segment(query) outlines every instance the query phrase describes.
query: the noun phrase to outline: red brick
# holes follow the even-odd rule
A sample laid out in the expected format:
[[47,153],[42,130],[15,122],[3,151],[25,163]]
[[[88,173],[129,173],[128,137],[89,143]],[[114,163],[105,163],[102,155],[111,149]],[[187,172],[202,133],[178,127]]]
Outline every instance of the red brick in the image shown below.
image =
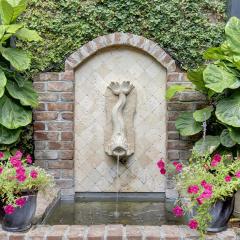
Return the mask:
[[180,103],[175,103],[169,102],[167,105],[167,109],[170,111],[184,111],[193,110],[194,108],[193,104],[191,103],[184,103],[178,102]]
[[44,102],[56,102],[58,99],[58,93],[48,92],[44,93],[39,93],[39,101]]
[[59,98],[61,101],[68,102],[73,102],[74,98],[74,94],[72,92],[70,93],[59,93]]
[[48,149],[51,150],[72,150],[74,149],[74,145],[72,141],[69,141],[65,142],[48,142]]
[[62,141],[66,141],[73,140],[73,132],[62,132],[61,135],[61,139]]
[[84,239],[84,235],[86,230],[86,227],[78,225],[73,225],[72,227],[71,225],[67,235],[67,239],[70,240],[82,240]]
[[45,73],[41,73],[38,78],[40,82],[41,81],[55,81],[59,80],[59,73],[57,72],[47,72]]
[[59,133],[57,132],[35,132],[34,135],[34,140],[45,140],[54,141],[58,141],[59,135]]
[[66,150],[62,151],[59,151],[59,158],[63,160],[72,160],[73,159],[74,151],[72,150]]
[[49,131],[72,131],[73,129],[73,123],[68,121],[69,122],[63,121],[61,122],[50,122],[46,124],[48,128]]
[[179,133],[174,131],[172,132],[168,132],[168,139],[171,140],[176,140],[180,139]]
[[58,152],[54,150],[35,150],[34,153],[36,159],[43,160],[45,159],[52,160],[58,159]]
[[40,225],[35,228],[32,228],[27,234],[28,238],[26,239],[31,240],[43,240],[44,238],[44,237],[51,227],[47,226]]
[[127,239],[130,240],[140,240],[142,239],[142,235],[141,230],[139,226],[126,226],[126,231]]
[[73,92],[73,83],[69,81],[70,82],[63,81],[65,82],[48,82],[48,91],[59,92]]
[[108,225],[107,240],[122,240],[123,236],[123,226],[121,225]]
[[21,233],[10,233],[9,238],[9,240],[25,240],[25,234]]
[[66,72],[62,72],[60,75],[59,81],[60,80],[67,80],[72,81],[76,78],[75,77],[74,71],[64,71]]
[[176,131],[175,122],[167,122],[167,130],[170,131]]
[[180,76],[183,74],[176,72],[174,72],[167,75],[167,81],[172,82],[176,82],[183,81],[183,78]]
[[55,179],[57,179],[61,178],[61,170],[57,169],[48,169],[47,172],[52,175]]
[[104,238],[105,226],[103,225],[91,225],[89,228],[88,234],[87,237],[88,240],[103,240]]
[[35,111],[45,111],[46,110],[45,105],[44,103],[39,103],[37,107],[36,106]]
[[62,178],[67,179],[72,179],[74,175],[74,171],[73,170],[66,169],[62,170],[62,176],[61,174]]
[[34,81],[33,86],[37,93],[38,92],[39,93],[40,92],[44,92],[45,90],[45,83],[41,82],[35,82]]
[[165,240],[178,240],[182,239],[180,235],[180,231],[178,226],[170,225],[162,225],[161,228],[162,235],[163,235]]
[[145,239],[148,240],[160,240],[160,229],[157,225],[156,227],[154,226],[144,226]]
[[73,180],[71,179],[64,180],[60,179],[56,179],[55,181],[57,186],[59,186],[59,188],[64,189],[64,188],[67,189],[72,188],[74,185]]
[[47,237],[46,239],[49,240],[62,240],[65,232],[67,230],[68,226],[66,225],[56,225],[52,226],[51,230],[48,232]]
[[73,104],[71,103],[48,103],[47,106],[48,110],[51,111],[73,111]]
[[37,160],[36,158],[35,163],[35,165],[45,169],[47,169],[48,165],[48,161],[44,160]]
[[73,161],[71,160],[66,160],[62,161],[50,161],[48,164],[48,168],[51,169],[73,169]]
[[0,239],[3,240],[8,240],[7,232],[0,230]]
[[34,122],[34,131],[45,130],[45,123],[43,122]]
[[61,118],[64,120],[73,120],[73,113],[71,112],[67,113],[61,113]]
[[51,112],[45,111],[43,112],[34,112],[33,117],[35,121],[43,121],[56,120],[58,115],[57,112]]

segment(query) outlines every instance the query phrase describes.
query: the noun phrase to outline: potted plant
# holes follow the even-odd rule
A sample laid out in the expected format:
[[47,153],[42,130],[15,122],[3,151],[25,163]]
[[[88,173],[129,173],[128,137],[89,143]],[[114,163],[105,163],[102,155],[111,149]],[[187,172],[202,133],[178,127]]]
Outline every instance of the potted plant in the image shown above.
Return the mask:
[[[188,224],[190,228],[199,230],[201,234],[208,232],[217,232],[225,230],[227,228],[227,224],[233,211],[234,203],[234,195],[240,184],[240,160],[238,159],[233,160],[227,155],[214,154],[212,158],[210,154],[200,155],[194,151],[188,165],[184,165],[174,162],[173,165],[176,169],[178,173],[175,178],[180,198],[176,201],[176,205],[173,209],[174,216],[180,216],[187,215],[190,219]],[[158,163],[161,174],[166,174],[165,164],[161,159]]]
[[[13,232],[20,231],[25,231],[31,227],[31,222],[34,216],[36,208],[36,202],[37,194],[39,190],[44,190],[48,186],[53,184],[53,180],[52,176],[48,175],[45,170],[38,167],[32,165],[32,159],[30,155],[23,156],[22,151],[16,151],[14,155],[10,154],[7,159],[0,162],[0,194],[2,202],[4,212],[2,226],[4,230]],[[4,155],[1,151],[0,156],[4,160]]]

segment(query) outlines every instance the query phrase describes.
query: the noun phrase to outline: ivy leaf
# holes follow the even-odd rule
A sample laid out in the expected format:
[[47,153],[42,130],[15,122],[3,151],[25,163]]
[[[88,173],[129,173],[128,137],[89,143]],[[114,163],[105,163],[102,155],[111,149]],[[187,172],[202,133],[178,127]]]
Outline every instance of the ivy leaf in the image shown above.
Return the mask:
[[9,2],[5,0],[1,0],[0,3],[0,13],[3,24],[7,25],[11,23],[14,13],[13,7],[9,4]]
[[238,91],[231,96],[227,98],[220,100],[216,107],[216,117],[222,122],[228,125],[235,127],[240,127],[240,94]]
[[166,94],[166,98],[167,100],[171,100],[177,92],[181,92],[190,87],[188,87],[181,85],[174,85],[170,86],[167,90]]
[[211,64],[207,66],[203,73],[204,82],[206,83],[206,87],[218,93],[222,93],[226,88],[235,89],[239,87],[240,87],[240,80],[233,74],[224,70],[222,67],[219,67],[213,64]]
[[202,130],[202,126],[201,123],[195,121],[193,117],[193,114],[188,112],[183,112],[185,113],[180,114],[175,123],[176,128],[180,133],[183,136],[190,136],[198,133]]
[[19,31],[17,31],[15,35],[16,35],[16,37],[22,40],[27,41],[41,41],[42,39],[37,32],[38,31],[32,30],[30,30],[26,28],[24,28],[20,29]]
[[202,122],[208,120],[211,116],[212,111],[214,110],[212,106],[209,106],[200,110],[195,111],[193,114],[194,119],[198,122]]
[[203,70],[205,69],[204,67],[200,67],[200,68],[192,70],[188,70],[187,74],[187,78],[195,85],[196,90],[197,90],[203,93],[207,93],[208,91],[208,90],[205,86],[205,84],[203,78]]
[[1,52],[4,58],[8,60],[14,68],[20,71],[27,70],[25,69],[29,68],[31,60],[27,53],[23,50],[12,48],[0,48]]
[[13,130],[5,128],[4,126],[0,125],[0,144],[11,144],[15,142],[19,139],[20,134],[22,130],[20,129],[13,129]]
[[0,69],[0,99],[3,95],[5,90],[5,86],[7,82],[7,79],[4,72]]
[[218,136],[214,136],[208,135],[207,137],[206,135],[205,141],[203,138],[196,142],[193,148],[193,151],[199,152],[198,153],[203,155],[208,153],[210,154],[214,152],[220,144],[220,137]]
[[224,129],[221,134],[220,137],[220,141],[223,146],[228,147],[229,147],[229,148],[234,146],[236,143],[236,142],[232,140],[234,139],[232,139],[228,129]]
[[23,86],[21,87],[15,82],[9,80],[7,83],[6,87],[10,95],[14,98],[20,100],[21,104],[25,106],[37,107],[38,103],[38,96],[36,92],[34,90],[32,84],[33,83],[29,81],[25,81]]
[[25,126],[31,123],[32,119],[32,112],[31,110],[27,110],[23,107],[10,98],[5,95],[1,98],[0,99],[0,124],[9,129],[16,129],[20,127]]

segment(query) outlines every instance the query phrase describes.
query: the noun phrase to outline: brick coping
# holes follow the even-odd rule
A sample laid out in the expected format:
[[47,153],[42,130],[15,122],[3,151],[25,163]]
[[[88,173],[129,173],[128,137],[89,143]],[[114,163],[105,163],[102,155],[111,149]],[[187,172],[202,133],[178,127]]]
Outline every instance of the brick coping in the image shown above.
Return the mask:
[[[158,226],[139,226],[129,225],[125,226],[121,225],[93,225],[89,226],[77,225],[56,225],[52,226],[46,225],[40,225],[32,227],[28,232],[24,233],[10,233],[0,230],[0,239],[3,240],[88,240],[134,240],[166,240],[201,239],[197,231],[189,229],[187,226],[166,225]],[[213,239],[230,240],[239,239],[240,234],[238,228],[232,228],[222,232],[215,234],[210,234],[206,235],[205,239]]]

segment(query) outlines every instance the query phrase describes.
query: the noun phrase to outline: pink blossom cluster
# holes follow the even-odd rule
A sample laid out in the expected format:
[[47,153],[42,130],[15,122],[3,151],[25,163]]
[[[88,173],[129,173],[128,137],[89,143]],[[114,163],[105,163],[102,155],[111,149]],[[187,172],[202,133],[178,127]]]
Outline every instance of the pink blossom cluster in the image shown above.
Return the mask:
[[4,156],[4,153],[0,151],[0,158],[1,160]]
[[166,170],[164,161],[162,160],[164,159],[160,159],[157,163],[157,167],[160,169],[160,173],[164,175],[166,174]]
[[179,217],[183,216],[184,212],[182,208],[183,207],[181,207],[179,205],[175,206],[172,210],[173,214],[177,217]]
[[178,173],[182,171],[182,167],[183,167],[181,163],[177,162],[173,162],[174,167],[175,165],[176,170]]

